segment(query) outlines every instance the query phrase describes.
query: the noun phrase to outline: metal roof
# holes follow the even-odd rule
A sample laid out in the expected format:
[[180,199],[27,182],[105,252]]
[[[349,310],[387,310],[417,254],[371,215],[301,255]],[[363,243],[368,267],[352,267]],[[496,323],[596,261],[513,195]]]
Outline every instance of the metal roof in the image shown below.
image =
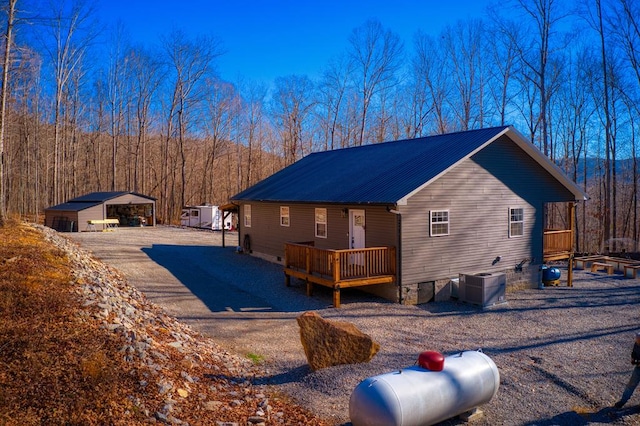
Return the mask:
[[101,204],[101,202],[68,202],[49,207],[45,210],[68,211],[73,211],[78,212],[95,206]]
[[100,204],[117,197],[130,194],[149,199],[150,200],[156,200],[155,198],[129,191],[112,191],[108,192],[95,192],[86,194],[82,196],[71,199],[64,203],[49,207],[45,210],[70,211],[80,211]]
[[398,141],[313,153],[231,198],[236,201],[256,201],[361,204],[404,204],[410,196],[439,177],[461,161],[471,156],[505,134],[548,171],[575,195],[577,199],[584,198],[584,193],[532,144],[510,126],[497,127]]
[[150,199],[155,201],[155,198],[133,192],[129,191],[109,191],[105,192],[97,192],[89,193],[79,197],[69,200],[68,203],[81,202],[96,202],[101,203],[120,196],[130,194]]
[[577,199],[586,199],[585,194],[530,142],[510,126],[502,126],[370,145],[313,153],[236,195],[231,199],[238,201],[256,201],[361,204],[404,204],[410,196],[436,179],[457,164],[471,156],[505,134],[573,193]]

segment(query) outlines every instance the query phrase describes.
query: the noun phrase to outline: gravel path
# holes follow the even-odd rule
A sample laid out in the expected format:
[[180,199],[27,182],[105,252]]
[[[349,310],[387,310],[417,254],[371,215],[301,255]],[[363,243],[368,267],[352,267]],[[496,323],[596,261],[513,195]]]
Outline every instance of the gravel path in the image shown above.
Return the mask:
[[[302,282],[286,289],[280,266],[234,252],[237,236],[227,236],[228,248],[222,249],[220,233],[165,227],[135,229],[121,229],[115,232],[66,234],[101,259],[121,271],[149,300],[162,306],[172,315],[213,339],[227,349],[242,355],[255,354],[265,358],[265,376],[256,380],[275,385],[293,396],[304,406],[339,425],[348,423],[348,401],[352,390],[364,378],[412,365],[422,350],[436,350],[448,355],[464,350],[482,349],[498,366],[502,379],[497,396],[483,407],[484,416],[476,425],[555,425],[640,424],[640,390],[621,411],[610,407],[618,399],[631,371],[629,359],[635,331],[640,329],[640,281],[576,270],[574,288],[556,287],[509,292],[508,303],[486,310],[453,301],[414,306],[402,306],[369,296],[356,290],[343,290],[341,309],[331,308],[331,292],[319,287],[312,298],[306,297]],[[381,350],[369,364],[340,366],[313,372],[308,368],[300,342],[295,317],[308,310],[316,311],[325,318],[352,322],[382,345]],[[445,424],[464,424],[459,419]]]

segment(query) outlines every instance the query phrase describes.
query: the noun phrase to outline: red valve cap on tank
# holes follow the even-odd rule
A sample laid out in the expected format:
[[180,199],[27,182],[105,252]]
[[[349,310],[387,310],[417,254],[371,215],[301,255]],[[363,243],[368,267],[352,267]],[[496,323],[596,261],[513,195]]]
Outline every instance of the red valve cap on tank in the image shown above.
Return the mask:
[[425,351],[420,353],[418,359],[418,365],[423,368],[427,369],[431,371],[442,371],[444,366],[444,357],[441,353],[434,351]]

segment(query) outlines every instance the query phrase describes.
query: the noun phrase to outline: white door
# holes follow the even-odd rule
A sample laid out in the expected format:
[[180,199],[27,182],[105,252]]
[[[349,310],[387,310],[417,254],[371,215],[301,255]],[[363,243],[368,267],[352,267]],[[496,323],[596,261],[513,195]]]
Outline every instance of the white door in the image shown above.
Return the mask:
[[200,210],[198,209],[191,209],[190,212],[190,217],[189,222],[190,222],[189,226],[192,227],[199,227],[200,225]]
[[365,210],[353,210],[349,209],[350,227],[350,249],[365,248]]
[[[365,230],[366,226],[365,221],[365,210],[350,210],[349,211],[349,248],[354,249],[365,248]],[[350,257],[350,263],[357,265],[364,265],[364,257],[362,253],[358,254],[352,254]]]

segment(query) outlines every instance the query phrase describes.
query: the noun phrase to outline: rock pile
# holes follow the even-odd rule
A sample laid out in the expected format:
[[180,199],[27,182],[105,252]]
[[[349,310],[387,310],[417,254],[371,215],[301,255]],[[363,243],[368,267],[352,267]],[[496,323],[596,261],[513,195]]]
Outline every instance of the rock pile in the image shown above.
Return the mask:
[[[117,271],[94,258],[76,244],[45,227],[33,225],[43,233],[44,238],[65,252],[72,264],[76,291],[81,301],[80,315],[83,321],[98,321],[102,328],[121,337],[122,345],[119,352],[126,361],[133,363],[144,375],[140,385],[144,390],[145,398],[131,394],[130,399],[150,421],[167,424],[186,425],[192,422],[204,424],[213,419],[225,419],[216,424],[228,426],[240,425],[291,424],[299,423],[299,419],[290,419],[302,414],[296,412],[290,413],[284,408],[291,405],[265,396],[268,390],[265,385],[255,385],[252,380],[262,373],[251,361],[229,353],[211,341],[164,313],[162,309],[146,300],[144,295],[129,285]],[[199,413],[195,420],[192,413]],[[305,421],[310,420],[303,414]]]

